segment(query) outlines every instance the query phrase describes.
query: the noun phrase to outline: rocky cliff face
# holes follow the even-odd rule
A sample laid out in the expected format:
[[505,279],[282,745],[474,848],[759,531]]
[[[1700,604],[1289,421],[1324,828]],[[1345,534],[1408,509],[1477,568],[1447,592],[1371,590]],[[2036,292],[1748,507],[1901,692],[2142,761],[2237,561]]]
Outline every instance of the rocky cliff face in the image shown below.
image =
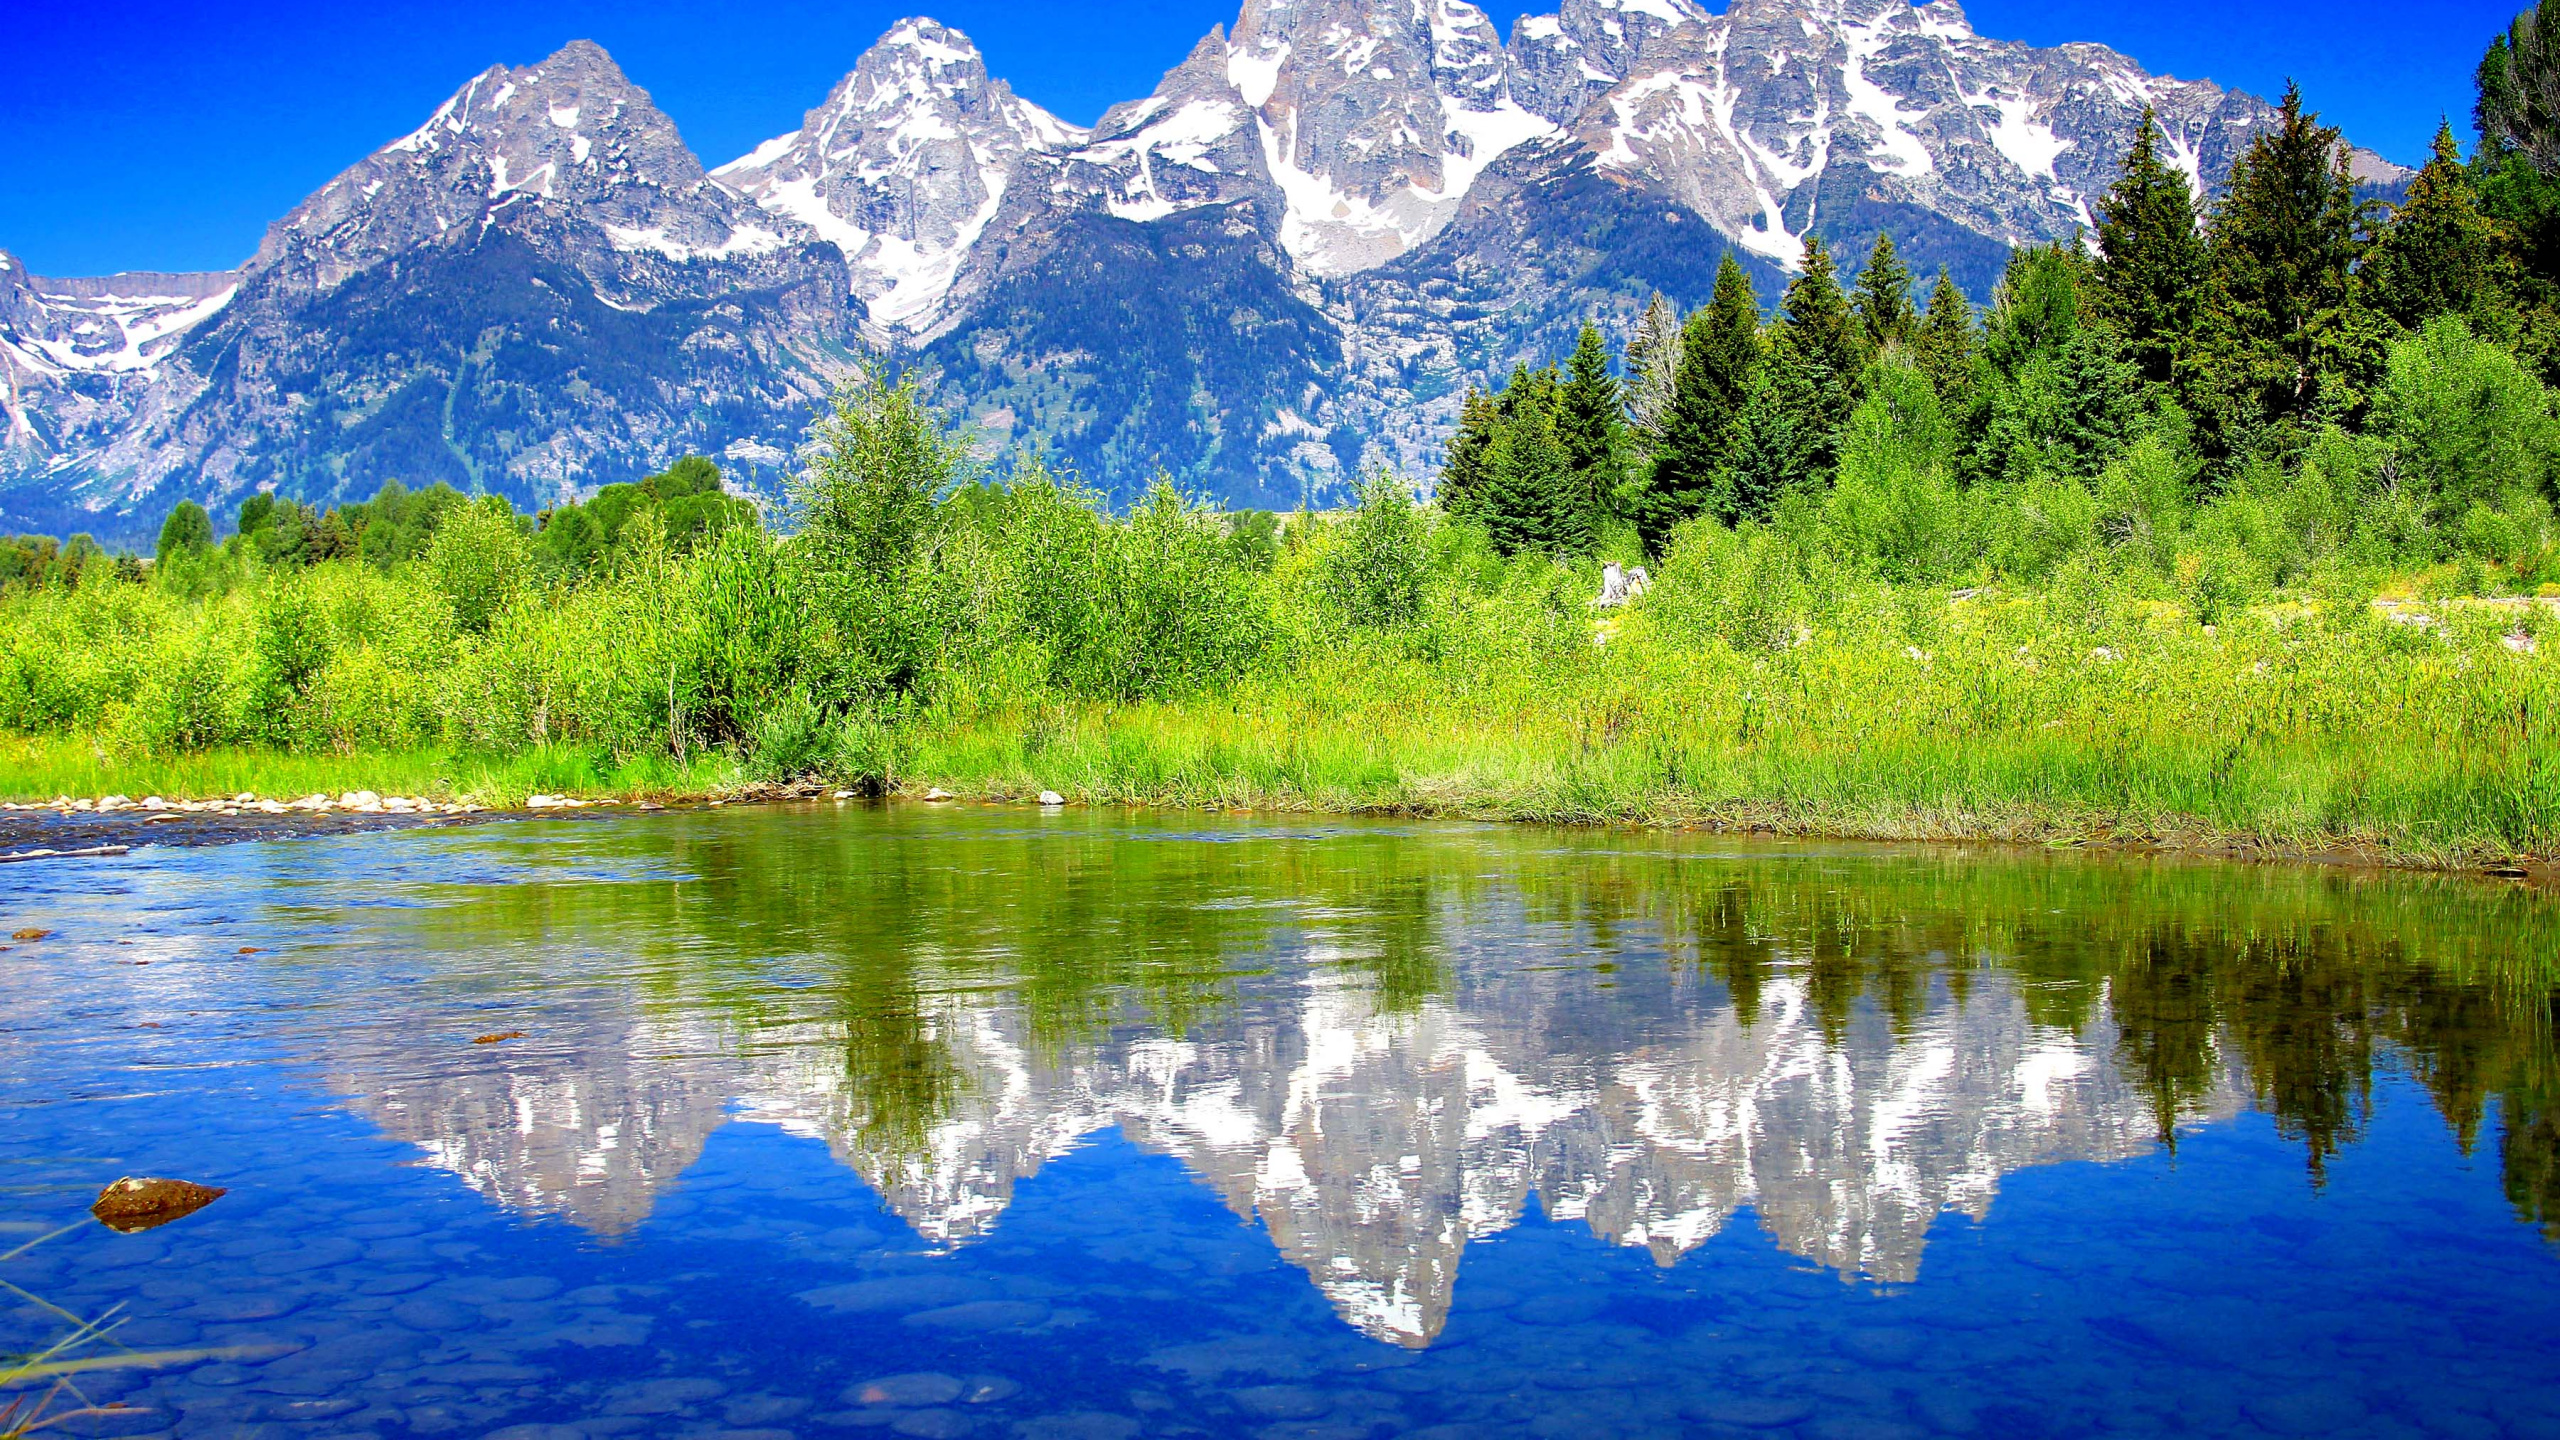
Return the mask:
[[[1080,131],[1012,94],[961,33],[924,18],[896,24],[796,130],[707,175],[663,114],[591,43],[473,79],[415,132],[360,162],[285,217],[238,274],[32,283],[12,261],[0,270],[0,369],[6,377],[0,524],[86,511],[100,530],[139,533],[179,494],[223,504],[256,485],[324,498],[440,479],[540,502],[704,450],[770,478],[827,385],[867,350],[930,366],[948,400],[998,440],[1034,438],[1110,493],[1133,494],[1156,468],[1235,503],[1296,504],[1364,464],[1432,465],[1463,386],[1557,351],[1583,315],[1630,316],[1654,290],[1697,304],[1729,247],[1772,295],[1813,233],[1856,259],[1885,230],[1922,273],[1943,264],[1981,298],[2012,246],[2085,228],[2145,105],[2158,110],[2175,161],[2208,190],[2273,111],[2256,97],[2157,76],[2097,44],[2041,49],[1977,36],[1953,0],[1737,0],[1720,16],[1688,0],[1571,0],[1500,35],[1467,0],[1248,0],[1232,31],[1214,29],[1155,89]],[[2362,173],[2387,184],[2401,172],[2360,154]]]

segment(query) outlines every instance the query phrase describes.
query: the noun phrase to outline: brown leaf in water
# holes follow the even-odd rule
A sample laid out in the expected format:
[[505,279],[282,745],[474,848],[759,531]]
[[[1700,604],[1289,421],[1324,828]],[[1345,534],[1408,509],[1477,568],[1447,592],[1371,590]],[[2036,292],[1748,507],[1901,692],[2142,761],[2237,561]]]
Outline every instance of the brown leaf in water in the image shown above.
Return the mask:
[[255,947],[244,946],[239,948],[237,952],[240,955],[253,955],[261,952]]
[[228,1192],[223,1188],[158,1177],[124,1177],[104,1188],[90,1209],[93,1216],[103,1224],[121,1233],[132,1233],[162,1225],[196,1212]]
[[24,928],[14,932],[11,937],[15,941],[28,942],[39,941],[50,937],[55,932],[39,928]]
[[509,1031],[485,1034],[475,1037],[471,1043],[477,1045],[493,1044],[527,1037],[527,1032],[519,1031]]

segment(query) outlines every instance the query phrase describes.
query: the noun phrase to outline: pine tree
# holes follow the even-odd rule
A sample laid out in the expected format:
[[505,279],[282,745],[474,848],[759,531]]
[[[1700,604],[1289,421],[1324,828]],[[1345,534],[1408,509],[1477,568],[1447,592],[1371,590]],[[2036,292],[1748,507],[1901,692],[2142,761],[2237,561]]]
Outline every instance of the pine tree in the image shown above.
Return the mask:
[[1931,294],[1925,318],[1920,325],[1913,345],[1915,362],[1937,392],[1942,402],[1952,404],[1963,392],[1969,380],[1978,339],[1973,308],[1942,265]]
[[1899,258],[1890,234],[1880,232],[1855,286],[1853,305],[1868,351],[1881,354],[1889,345],[1910,343],[1916,325],[1910,274]]
[[1573,479],[1569,453],[1557,433],[1553,407],[1539,402],[1534,377],[1525,377],[1506,390],[1505,397],[1518,396],[1502,420],[1488,455],[1488,480],[1484,518],[1497,549],[1506,554],[1559,547],[1571,541],[1572,509],[1567,503]]
[[1727,523],[1767,519],[1781,494],[1811,477],[1818,466],[1812,436],[1806,432],[1804,417],[1813,412],[1812,383],[1799,356],[1779,348],[1760,369],[1733,426],[1730,442],[1715,480],[1714,509]]
[[2165,383],[2171,378],[2174,360],[2195,320],[2196,300],[2205,272],[2205,245],[2197,229],[2192,195],[2186,177],[2162,160],[2162,136],[2153,110],[2146,106],[2116,182],[2099,202],[2097,235],[2101,254],[2095,266],[2095,308],[2125,342],[2127,353],[2148,380]]
[[1833,261],[1819,237],[1807,235],[1802,272],[1791,284],[1781,302],[1773,349],[1789,357],[1788,384],[1778,387],[1786,403],[1800,406],[1792,425],[1811,474],[1827,474],[1836,457],[1837,434],[1856,404],[1856,382],[1868,358],[1863,334],[1848,299],[1839,286]]
[[1463,399],[1458,428],[1451,442],[1438,482],[1436,498],[1444,512],[1454,518],[1482,520],[1489,484],[1489,453],[1501,415],[1493,397],[1471,385]]
[[2479,210],[2469,169],[2462,162],[2449,124],[2444,124],[2435,141],[2433,157],[2413,181],[2407,199],[2376,240],[2357,276],[2366,302],[2390,320],[2413,331],[2438,313],[2473,314],[2493,302],[2499,290],[2499,238],[2493,225]]
[[1628,422],[1635,436],[1648,449],[1659,443],[1671,404],[1681,350],[1680,319],[1674,307],[1659,293],[1654,294],[1627,346],[1625,363]]
[[1709,508],[1734,422],[1743,405],[1762,355],[1759,309],[1746,273],[1729,250],[1721,261],[1709,305],[1689,316],[1682,332],[1673,397],[1647,485],[1633,509],[1639,532],[1649,552],[1659,554],[1673,527]]
[[2305,417],[2319,401],[2319,375],[2314,363],[2323,331],[2340,323],[2349,297],[2350,273],[2360,253],[2362,211],[2339,132],[2303,109],[2299,86],[2288,86],[2277,125],[2257,137],[2239,163],[2215,212],[2208,243],[2208,278],[2193,362],[2183,362],[2180,373],[2219,447],[2228,454],[2256,425]]
[[2052,357],[2082,329],[2086,293],[2093,288],[2088,259],[2079,245],[2057,242],[2049,245],[2025,246],[2013,251],[1986,321],[1982,352],[1995,370],[2005,376],[2015,376],[2033,357]]
[[1625,450],[1622,394],[1618,380],[1610,374],[1608,347],[1596,325],[1584,323],[1558,396],[1557,427],[1582,489],[1587,492],[1586,508],[1596,510],[1614,491]]

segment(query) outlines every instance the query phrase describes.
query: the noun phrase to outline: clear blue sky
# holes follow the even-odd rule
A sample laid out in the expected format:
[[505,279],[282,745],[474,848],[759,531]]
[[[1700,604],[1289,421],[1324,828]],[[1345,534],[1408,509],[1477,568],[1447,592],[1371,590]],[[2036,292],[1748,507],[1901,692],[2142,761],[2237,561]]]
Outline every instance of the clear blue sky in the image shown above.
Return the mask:
[[[594,38],[672,115],[705,163],[716,165],[792,127],[892,20],[920,9],[969,32],[1018,92],[1081,124],[1115,101],[1144,94],[1212,23],[1232,22],[1236,0],[1142,0],[1081,4],[1042,0],[729,0],[716,8],[654,0],[541,0],[338,3],[292,0],[221,6],[19,0],[0,56],[0,243],[42,274],[230,267],[248,256],[266,224],[362,155],[413,128],[465,78],[492,63],[529,64],[572,38]],[[2114,45],[2153,70],[2274,95],[2294,75],[2316,108],[2360,142],[2406,164],[2422,160],[2440,114],[2451,114],[2467,144],[2472,70],[2484,45],[2523,0],[1976,0],[1966,7],[1979,33],[2043,44],[2090,39]],[[1498,24],[1551,4],[1490,5]]]

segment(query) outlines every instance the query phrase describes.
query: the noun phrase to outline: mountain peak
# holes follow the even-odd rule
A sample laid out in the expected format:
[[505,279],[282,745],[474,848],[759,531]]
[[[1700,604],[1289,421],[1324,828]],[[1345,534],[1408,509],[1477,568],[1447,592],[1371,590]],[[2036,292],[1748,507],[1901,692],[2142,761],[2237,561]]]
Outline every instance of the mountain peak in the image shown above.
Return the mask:
[[797,131],[776,137],[715,172],[719,181],[836,244],[850,262],[852,290],[882,330],[924,325],[947,295],[963,258],[992,217],[1023,158],[1080,143],[1086,133],[1015,95],[1003,81],[989,79],[980,52],[965,34],[928,17],[900,19],[870,47]]

